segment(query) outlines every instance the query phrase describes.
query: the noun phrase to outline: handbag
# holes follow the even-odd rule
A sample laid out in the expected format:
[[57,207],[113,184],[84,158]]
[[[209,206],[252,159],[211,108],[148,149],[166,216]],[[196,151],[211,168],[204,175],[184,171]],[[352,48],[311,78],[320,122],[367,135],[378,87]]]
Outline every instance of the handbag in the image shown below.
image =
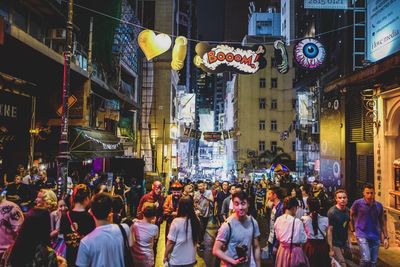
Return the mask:
[[305,255],[304,254],[303,250],[301,250],[303,256],[303,260],[299,262],[293,262],[292,264],[292,257],[293,243],[294,229],[296,218],[294,218],[292,226],[292,230],[290,242],[290,248],[289,261],[289,266],[294,267],[307,267],[309,266],[308,261]]
[[118,226],[121,232],[123,239],[124,257],[125,267],[129,267],[133,266],[133,261],[130,248],[128,239],[125,230],[121,224],[118,224]]

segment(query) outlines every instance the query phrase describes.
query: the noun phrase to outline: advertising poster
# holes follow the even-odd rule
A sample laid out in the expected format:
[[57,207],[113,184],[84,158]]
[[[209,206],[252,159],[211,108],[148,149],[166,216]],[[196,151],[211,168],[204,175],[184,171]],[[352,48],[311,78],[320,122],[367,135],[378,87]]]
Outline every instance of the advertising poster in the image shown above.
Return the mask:
[[373,62],[377,61],[400,50],[400,0],[369,0],[367,3],[367,59]]
[[341,125],[342,104],[340,96],[338,96],[331,94],[327,94],[321,102],[320,119],[321,123],[320,128],[320,179],[329,192],[333,192],[338,188],[343,187],[343,180],[344,166],[341,159],[344,158],[345,151],[342,151],[341,147],[342,147],[341,141],[342,137],[341,131]]

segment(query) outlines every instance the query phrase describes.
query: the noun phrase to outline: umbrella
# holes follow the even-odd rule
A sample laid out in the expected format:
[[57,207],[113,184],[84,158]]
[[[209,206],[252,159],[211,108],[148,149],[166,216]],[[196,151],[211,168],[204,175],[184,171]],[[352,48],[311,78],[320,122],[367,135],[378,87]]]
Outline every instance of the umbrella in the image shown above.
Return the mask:
[[285,165],[279,163],[277,164],[272,164],[270,168],[270,171],[275,172],[283,171],[284,172],[290,172],[290,169]]

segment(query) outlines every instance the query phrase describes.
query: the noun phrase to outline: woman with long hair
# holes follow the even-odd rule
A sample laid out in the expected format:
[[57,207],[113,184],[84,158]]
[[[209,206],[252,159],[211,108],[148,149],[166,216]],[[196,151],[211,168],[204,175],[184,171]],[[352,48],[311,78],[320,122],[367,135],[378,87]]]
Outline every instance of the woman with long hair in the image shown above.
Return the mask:
[[301,219],[305,214],[306,205],[305,204],[303,200],[302,192],[300,188],[298,187],[294,187],[291,191],[291,196],[297,199],[299,204],[299,205],[296,212],[296,218]]
[[90,204],[90,191],[88,187],[84,184],[78,184],[74,189],[73,193],[71,197],[71,204],[72,210],[68,211],[62,215],[60,225],[60,234],[63,234],[66,245],[66,255],[68,266],[75,266],[76,259],[80,242],[83,237],[91,232],[95,227],[95,223],[93,217],[88,213],[87,209]]
[[122,177],[118,176],[116,176],[112,187],[111,194],[114,196],[120,196],[122,199],[124,204],[122,212],[122,216],[125,217],[127,208],[126,205],[126,193],[130,191],[131,188],[126,185],[125,186],[124,180]]
[[200,227],[200,222],[195,213],[194,208],[194,202],[191,196],[183,196],[179,201],[177,213],[177,217],[172,222],[167,239],[168,239],[165,252],[164,263],[169,261],[169,266],[171,267],[184,265],[186,267],[194,266],[196,262],[196,248],[200,233],[199,231]]
[[329,267],[330,266],[329,248],[326,237],[327,231],[329,225],[328,218],[320,215],[320,204],[319,199],[313,197],[309,197],[307,202],[309,209],[309,215],[302,217],[303,222],[307,237],[307,241],[304,247],[305,254],[306,254],[309,260],[311,267]]
[[[16,266],[20,267],[31,266],[41,266],[54,267],[59,266],[56,253],[49,247],[50,243],[50,214],[48,210],[44,208],[33,208],[29,213],[21,227],[21,228],[13,246],[10,247],[3,256],[0,266]],[[62,264],[66,267],[65,263]]]

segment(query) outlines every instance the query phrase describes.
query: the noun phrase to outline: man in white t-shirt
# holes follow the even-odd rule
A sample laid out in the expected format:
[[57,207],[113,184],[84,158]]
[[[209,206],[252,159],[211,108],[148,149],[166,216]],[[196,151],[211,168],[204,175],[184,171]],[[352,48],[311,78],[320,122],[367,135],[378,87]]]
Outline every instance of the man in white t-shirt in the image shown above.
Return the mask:
[[[128,226],[124,224],[118,225],[112,223],[113,214],[112,211],[112,203],[113,201],[111,195],[107,193],[99,193],[93,197],[91,205],[91,212],[95,220],[96,228],[81,240],[76,261],[76,265],[80,267],[94,267],[125,266],[124,254],[125,248],[124,243],[126,239],[130,246],[132,246],[130,231]],[[121,232],[125,230],[125,235]]]

